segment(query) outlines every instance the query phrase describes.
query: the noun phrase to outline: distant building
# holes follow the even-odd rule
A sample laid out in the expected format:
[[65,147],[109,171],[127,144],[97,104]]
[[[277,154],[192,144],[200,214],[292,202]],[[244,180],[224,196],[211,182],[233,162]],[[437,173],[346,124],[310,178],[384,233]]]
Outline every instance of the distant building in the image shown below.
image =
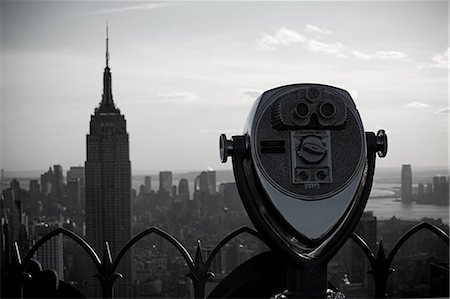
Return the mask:
[[64,183],[63,170],[61,165],[54,165],[53,167],[53,171],[54,175],[53,177],[52,192],[53,200],[56,202],[62,203],[64,199]]
[[240,195],[238,191],[237,186],[235,182],[232,182],[228,183],[222,183],[219,188],[223,190],[224,201],[225,205],[228,210],[237,211],[244,211],[244,209],[243,205],[241,201]]
[[401,194],[402,202],[409,203],[412,201],[412,174],[411,165],[409,164],[404,164],[406,165],[402,165],[401,176]]
[[81,184],[79,178],[75,178],[67,181],[66,194],[67,195],[66,206],[73,209],[80,209],[81,207],[81,195],[82,191]]
[[84,188],[85,184],[85,168],[81,166],[77,166],[75,167],[70,167],[70,168],[67,172],[66,178],[68,182],[69,181],[75,179],[79,179],[80,185],[81,186]]
[[[68,192],[72,192],[69,198],[69,194],[67,194],[67,202],[72,204],[76,203],[78,208],[84,207],[85,203],[85,168],[81,166],[77,166],[75,167],[70,167],[69,171],[67,171],[67,178],[66,176],[67,184],[67,188]],[[72,193],[75,192],[74,188],[77,189],[75,181],[78,181],[79,189],[79,195]],[[72,186],[70,188],[69,186],[70,181]],[[78,200],[76,196],[80,196]]]
[[195,189],[195,191],[202,193],[200,194],[209,195],[214,195],[216,192],[216,172],[214,171],[202,171],[196,178],[194,183]]
[[1,193],[3,189],[4,177],[4,169],[1,169],[0,174],[0,191]]
[[211,170],[209,171],[207,171],[207,179],[208,191],[210,195],[212,195],[216,193],[216,172]]
[[449,203],[449,180],[447,176],[442,176],[438,175],[433,177],[433,201],[435,204],[444,205],[448,205]]
[[433,192],[433,187],[432,183],[427,183],[426,186],[425,192],[427,195],[431,195]]
[[161,171],[159,174],[159,188],[160,192],[163,191],[167,192],[170,196],[172,193],[172,188],[173,184],[172,177],[172,172],[170,171]]
[[[8,224],[8,219],[7,215],[4,201],[4,197],[0,194],[0,275],[3,273],[4,269],[9,262],[8,257],[9,259],[9,244],[10,240]],[[0,276],[1,279],[3,284],[3,277]],[[2,291],[0,294],[4,295]]]
[[433,193],[435,197],[438,197],[441,192],[440,180],[440,176],[434,176],[433,179]]
[[29,194],[30,212],[30,217],[35,216],[41,216],[38,207],[40,201],[42,205],[40,194],[40,186],[38,180],[34,179],[36,180],[30,180],[29,185]]
[[[224,253],[222,249],[220,249],[216,254],[212,261],[210,268],[211,269],[209,270],[213,272],[215,276],[222,274],[224,274],[225,270],[224,259]],[[214,249],[211,247],[204,247],[203,250],[203,255],[205,260],[208,259]]]
[[40,176],[41,185],[41,200],[43,200],[47,215],[57,215],[59,212],[61,204],[63,204],[65,198],[65,194],[64,189],[65,188],[64,181],[63,170],[61,165],[54,165],[53,168],[49,167],[49,170]]
[[139,196],[143,196],[142,195],[146,194],[145,189],[145,187],[142,183],[139,187]]
[[[90,129],[87,138],[87,159],[85,163],[86,209],[86,238],[98,253],[103,254],[105,241],[109,242],[112,255],[116,256],[121,247],[131,238],[131,164],[129,158],[129,138],[126,128],[126,121],[124,116],[116,106],[113,100],[111,78],[111,74],[109,66],[108,38],[107,37],[106,64],[103,76],[103,93],[101,102],[90,119]],[[131,254],[127,254],[121,262],[118,271],[125,277],[116,284],[115,293],[118,298],[131,296],[132,271]],[[99,297],[94,288],[88,287],[88,297]]]
[[54,180],[54,175],[53,171],[51,167],[49,167],[49,170],[40,176],[41,186],[41,192],[44,196],[51,195],[52,191],[52,187]]
[[[368,271],[371,267],[370,263],[364,253],[355,242],[349,239],[343,246],[328,265],[328,272],[331,277],[334,277],[333,282],[339,284],[340,289],[347,291],[346,296],[354,296],[358,298],[366,297],[371,299],[374,295],[374,284],[373,279]],[[363,213],[354,231],[365,240],[373,252],[377,252],[377,219],[370,210]]]
[[178,194],[181,200],[184,201],[189,200],[190,196],[189,189],[189,185],[187,179],[183,178],[181,179],[180,179],[178,187]]
[[145,193],[150,193],[151,189],[151,176],[145,176],[144,179],[144,189]]
[[424,196],[425,192],[425,187],[423,183],[419,183],[418,186],[417,192],[418,196]]
[[[60,280],[64,280],[64,274],[63,251],[63,237],[60,233],[60,235],[55,236],[45,242],[38,250],[36,254],[36,258],[41,264],[44,270],[49,269],[56,271]],[[63,225],[56,223],[52,224],[46,223],[40,223],[34,227],[35,235],[35,239],[38,240],[47,234]]]
[[27,225],[23,216],[23,211],[24,201],[27,195],[25,190],[21,189],[19,182],[14,178],[10,183],[10,187],[6,189],[2,192],[4,199],[4,207],[6,215],[8,219],[10,236],[11,241],[21,241],[21,231],[23,230],[23,226]]

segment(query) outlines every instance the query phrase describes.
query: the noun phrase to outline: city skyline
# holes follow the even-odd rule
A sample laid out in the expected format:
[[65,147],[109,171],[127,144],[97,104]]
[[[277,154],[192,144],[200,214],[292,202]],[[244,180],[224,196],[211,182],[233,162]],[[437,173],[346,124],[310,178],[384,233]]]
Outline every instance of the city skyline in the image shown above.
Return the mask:
[[411,164],[415,166],[448,166],[448,45],[447,40],[448,2],[369,3],[363,2],[329,3],[290,2],[281,4],[265,3],[203,3],[165,2],[159,3],[131,2],[76,3],[38,2],[2,2],[2,90],[2,118],[1,166],[7,170],[46,170],[49,165],[62,164],[64,169],[82,164],[86,157],[85,136],[88,132],[88,116],[100,100],[101,80],[98,75],[103,67],[105,21],[110,25],[111,59],[115,101],[127,118],[130,135],[130,159],[134,170],[152,169],[157,170],[230,169],[231,163],[221,165],[218,156],[218,135],[223,132],[229,135],[240,134],[252,103],[259,93],[280,85],[303,82],[315,82],[339,86],[350,91],[361,113],[366,131],[386,129],[389,135],[389,156],[376,164],[380,167],[395,167],[402,164]]

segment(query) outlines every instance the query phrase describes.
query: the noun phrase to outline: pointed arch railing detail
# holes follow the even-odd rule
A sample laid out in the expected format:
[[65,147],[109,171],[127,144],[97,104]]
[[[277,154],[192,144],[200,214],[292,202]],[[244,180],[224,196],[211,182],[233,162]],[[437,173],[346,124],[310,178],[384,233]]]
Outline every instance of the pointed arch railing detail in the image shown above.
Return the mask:
[[27,267],[38,249],[51,239],[61,234],[68,237],[73,240],[83,248],[95,265],[98,272],[95,276],[101,284],[102,292],[102,298],[114,298],[114,285],[117,279],[123,277],[122,273],[117,272],[118,265],[124,256],[135,243],[149,235],[154,234],[166,240],[180,252],[187,264],[190,272],[186,276],[190,278],[194,287],[194,298],[205,298],[205,288],[207,280],[215,275],[209,270],[212,260],[222,247],[232,239],[241,234],[247,233],[260,239],[259,234],[254,230],[245,226],[239,228],[225,236],[214,248],[205,263],[203,258],[201,244],[198,239],[196,253],[194,260],[184,245],[173,236],[159,228],[155,227],[151,227],[136,235],[123,246],[115,258],[112,257],[110,246],[108,242],[105,241],[102,259],[100,259],[98,254],[90,244],[84,239],[71,231],[64,228],[58,228],[50,232],[37,241],[30,249],[22,260],[22,257],[17,242],[12,245],[13,263],[18,270],[14,272],[19,282],[18,287],[21,289],[16,293],[18,298],[23,296],[22,288],[24,279],[32,279],[31,275],[27,271]]
[[[209,270],[213,260],[223,247],[234,238],[244,233],[248,234],[264,242],[258,232],[251,228],[244,226],[233,231],[222,238],[215,246],[205,260],[203,256],[201,244],[198,239],[194,258],[182,243],[172,235],[157,227],[151,227],[136,235],[121,248],[116,257],[112,257],[109,243],[105,241],[102,259],[86,240],[71,231],[64,228],[59,228],[49,233],[36,242],[23,258],[23,260],[17,243],[12,244],[12,264],[14,271],[10,273],[17,279],[18,283],[13,286],[18,288],[14,296],[20,298],[24,295],[22,291],[24,281],[32,279],[31,274],[27,272],[27,267],[38,249],[51,238],[61,234],[73,240],[84,249],[94,264],[98,273],[94,275],[102,285],[102,298],[114,298],[114,285],[117,279],[122,277],[121,273],[117,272],[118,265],[126,253],[140,240],[149,235],[154,234],[166,240],[179,251],[186,262],[190,272],[185,275],[190,278],[193,284],[194,298],[205,298],[205,289],[207,280],[215,275]],[[375,298],[387,298],[387,281],[390,275],[395,271],[392,267],[392,263],[400,248],[413,236],[420,231],[426,229],[438,236],[445,244],[449,247],[449,235],[437,226],[423,222],[416,225],[404,233],[393,246],[387,256],[381,239],[376,254],[371,250],[366,241],[356,233],[352,233],[351,238],[361,249],[369,261],[371,268],[369,272],[373,275],[375,283]]]
[[353,232],[351,238],[363,251],[370,263],[371,267],[369,271],[374,278],[375,284],[375,298],[388,298],[387,289],[387,281],[389,277],[396,270],[390,266],[392,266],[392,262],[399,250],[404,244],[408,240],[417,233],[422,230],[427,229],[436,235],[449,247],[449,235],[437,226],[425,222],[421,222],[408,230],[399,238],[392,248],[387,258],[386,255],[382,240],[379,242],[377,255],[375,255],[366,242],[357,234]]

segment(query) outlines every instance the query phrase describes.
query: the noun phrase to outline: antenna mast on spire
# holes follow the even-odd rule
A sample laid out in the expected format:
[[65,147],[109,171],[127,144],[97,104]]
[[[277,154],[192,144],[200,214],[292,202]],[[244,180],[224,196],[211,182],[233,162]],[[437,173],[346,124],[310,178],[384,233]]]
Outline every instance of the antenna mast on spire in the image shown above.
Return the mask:
[[108,22],[106,22],[106,67],[110,66],[109,65],[109,44],[108,27]]

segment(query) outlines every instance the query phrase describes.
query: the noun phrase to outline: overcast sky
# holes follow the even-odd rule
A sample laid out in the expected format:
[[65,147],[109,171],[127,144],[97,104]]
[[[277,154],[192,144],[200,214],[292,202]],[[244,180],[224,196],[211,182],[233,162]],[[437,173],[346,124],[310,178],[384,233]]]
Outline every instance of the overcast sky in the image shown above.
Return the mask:
[[114,101],[126,118],[130,140],[130,158],[133,170],[190,170],[231,168],[231,163],[220,164],[218,150],[218,135],[223,132],[230,136],[241,132],[251,105],[260,92],[285,84],[313,82],[338,86],[350,91],[362,116],[366,131],[376,131],[382,127],[389,133],[389,154],[377,162],[379,166],[398,166],[408,162],[416,166],[448,166],[449,105],[448,100],[448,32],[449,2],[232,2],[45,2],[1,1],[1,168],[8,170],[44,170],[54,164],[61,164],[66,171],[70,166],[84,165],[90,116],[101,99],[103,69],[105,65],[105,23],[109,22],[110,44],[110,65],[112,73]]

